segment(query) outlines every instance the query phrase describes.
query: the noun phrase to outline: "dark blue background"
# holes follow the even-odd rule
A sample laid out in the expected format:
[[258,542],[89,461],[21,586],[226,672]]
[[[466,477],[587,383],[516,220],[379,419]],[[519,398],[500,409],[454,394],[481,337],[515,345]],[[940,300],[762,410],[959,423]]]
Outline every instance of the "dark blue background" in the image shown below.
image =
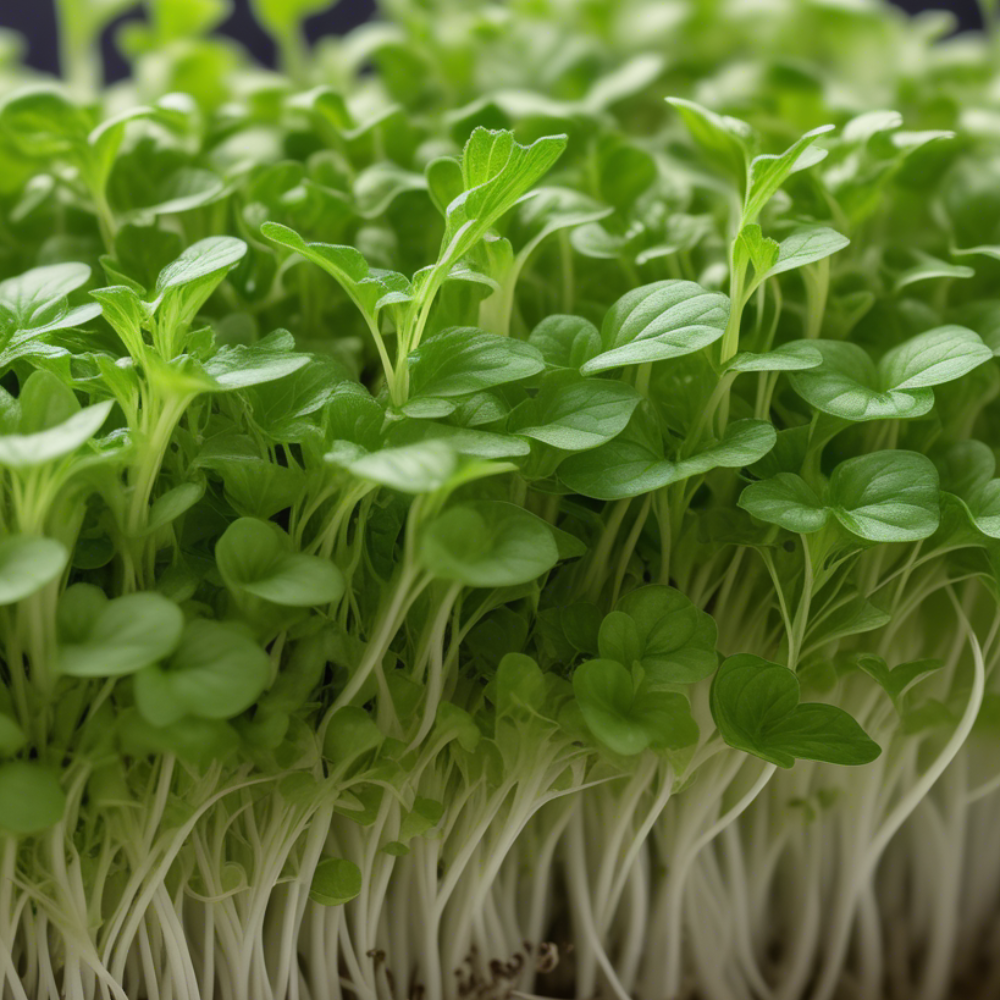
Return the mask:
[[[0,27],[13,29],[27,36],[29,44],[28,60],[33,66],[54,72],[58,63],[55,35],[55,20],[52,0],[0,0]],[[311,37],[346,30],[370,17],[375,7],[375,0],[343,0],[336,8],[309,20],[307,27]],[[235,0],[235,13],[222,27],[223,32],[237,38],[265,63],[273,59],[273,46],[250,16],[248,0]],[[951,10],[959,19],[963,29],[979,27],[981,23],[976,0],[894,0],[901,6],[910,11],[933,9]],[[107,62],[113,79],[125,75],[126,65],[107,38],[106,43]]]

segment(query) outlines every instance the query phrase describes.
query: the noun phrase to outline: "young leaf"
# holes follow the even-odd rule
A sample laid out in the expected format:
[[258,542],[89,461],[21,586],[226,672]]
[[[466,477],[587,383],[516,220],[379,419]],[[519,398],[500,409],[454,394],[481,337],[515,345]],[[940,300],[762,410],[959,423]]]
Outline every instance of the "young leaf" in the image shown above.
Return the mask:
[[52,827],[62,819],[66,804],[66,797],[59,780],[58,774],[51,768],[34,761],[10,761],[0,765],[0,828],[16,835],[26,835],[40,833]]
[[338,600],[344,593],[345,585],[342,574],[330,560],[319,557],[293,553],[289,537],[274,524],[250,518],[240,518],[229,526],[216,545],[216,558],[219,571],[228,588],[236,594],[245,593],[280,606],[303,607],[329,604]]
[[363,882],[361,870],[353,862],[339,858],[323,858],[316,867],[309,892],[310,899],[323,906],[335,906],[342,905],[357,897],[361,893]]
[[729,300],[725,295],[708,291],[691,281],[667,280],[635,289],[625,294],[607,313],[602,328],[602,352],[581,366],[580,371],[586,375],[627,365],[640,364],[682,356],[697,351],[721,338],[725,330],[729,314]]
[[183,483],[169,490],[156,499],[150,508],[144,534],[152,534],[172,523],[197,503],[205,495],[206,483],[203,479],[197,482],[189,482]]
[[747,261],[753,266],[756,278],[758,282],[775,266],[779,258],[780,249],[778,243],[770,238],[764,238],[760,225],[754,223],[743,227],[738,235],[734,249],[735,258],[738,263],[743,260]]
[[917,260],[916,264],[899,274],[894,285],[894,290],[898,293],[911,286],[916,284],[941,278],[967,280],[975,277],[975,270],[970,267],[950,263],[936,258],[928,254],[918,251],[913,251],[913,255]]
[[547,366],[557,368],[578,369],[601,352],[601,333],[590,321],[575,316],[563,315],[552,315],[541,321],[529,335],[528,342],[540,352]]
[[188,716],[210,720],[223,720],[235,717],[251,706],[265,689],[272,675],[269,655],[237,627],[199,618],[187,624],[174,654],[166,663],[149,666],[135,674],[133,682],[137,707],[144,718],[155,726],[169,726]]
[[771,424],[765,421],[741,420],[729,425],[722,439],[701,452],[679,461],[668,460],[657,454],[648,442],[631,438],[625,433],[599,448],[572,456],[560,465],[558,473],[561,481],[570,489],[585,496],[608,500],[640,495],[718,468],[739,468],[753,464],[769,452],[776,442],[776,432]]
[[752,483],[743,490],[738,502],[740,507],[759,519],[797,533],[812,533],[820,530],[828,523],[831,511],[806,482],[796,475],[788,473],[780,473],[770,479]]
[[740,372],[761,372],[798,371],[816,368],[823,364],[823,355],[808,341],[792,341],[766,353],[758,353],[742,352],[734,356],[726,365],[726,370]]
[[445,813],[445,804],[440,801],[419,796],[415,798],[413,806],[403,818],[400,825],[399,840],[405,843],[416,837],[424,836],[439,824]]
[[852,421],[898,418],[913,418],[925,415],[935,404],[932,387],[960,378],[991,358],[993,354],[975,333],[962,327],[946,326],[926,332],[889,351],[876,367],[864,349],[852,342],[813,341],[813,345],[823,356],[822,366],[790,375],[792,384],[802,398],[823,412]]
[[54,539],[21,535],[16,535],[4,539],[0,544],[0,605],[13,604],[30,596],[61,576],[69,560],[69,554],[63,544]]
[[923,659],[902,663],[891,669],[881,657],[868,654],[857,657],[857,665],[875,679],[880,686],[889,694],[893,701],[898,703],[904,694],[921,679],[942,668],[945,664],[939,659]]
[[796,230],[781,242],[773,259],[760,269],[755,268],[755,285],[773,276],[817,262],[838,252],[848,246],[850,242],[846,237],[827,227],[803,227]]
[[444,441],[430,440],[423,442],[370,452],[348,442],[339,442],[325,457],[326,461],[349,471],[352,476],[403,492],[416,494],[432,492],[444,486],[455,474],[458,468],[458,453]]
[[743,121],[727,116],[721,116],[692,101],[676,97],[667,97],[666,101],[677,110],[693,138],[714,164],[730,177],[737,185],[741,196],[745,190],[750,160],[749,146],[753,136],[752,128]]
[[349,705],[337,710],[331,718],[324,735],[323,750],[324,756],[339,767],[345,767],[382,744],[384,736],[367,711],[357,705]]
[[[635,660],[640,663],[650,684],[680,684],[693,683],[711,674],[717,666],[716,644],[717,628],[713,618],[695,607],[690,600],[674,588],[654,585],[638,588],[622,598],[613,614],[606,617],[599,633],[599,647],[601,658],[616,660],[629,668]],[[629,620],[632,629],[622,630],[620,616]],[[625,649],[621,641],[622,635],[631,637]]]
[[906,542],[929,537],[937,528],[940,516],[938,474],[930,460],[915,452],[885,451],[848,459],[833,471],[825,497],[821,498],[797,474],[781,473],[771,479],[751,484],[742,493],[738,504],[757,518],[799,533],[813,533],[824,527],[832,516],[853,534],[872,542]]
[[573,373],[564,372],[546,378],[537,396],[522,403],[512,411],[507,427],[509,432],[534,439],[564,451],[581,451],[599,446],[614,438],[625,429],[641,397],[632,387],[622,382],[599,379],[585,379]]
[[519,653],[507,653],[499,663],[495,680],[496,688],[496,708],[498,717],[506,715],[529,715],[539,712],[546,699],[546,689],[545,676],[533,658]]
[[15,434],[0,436],[0,466],[12,469],[31,469],[59,459],[76,451],[100,430],[114,405],[113,401],[108,400],[80,410],[68,419],[48,429],[30,434]]
[[319,266],[335,279],[362,314],[374,322],[381,308],[399,294],[401,287],[406,288],[409,284],[403,276],[392,272],[381,272],[371,269],[363,254],[353,247],[307,242],[294,230],[274,222],[265,222],[261,227],[261,234],[272,243],[290,250]]
[[506,502],[484,500],[467,502],[450,508],[425,528],[420,547],[420,559],[425,568],[438,578],[455,581],[470,587],[508,587],[531,582],[552,568],[559,558],[557,545],[549,526],[539,518],[520,507]]
[[277,330],[255,344],[227,346],[222,347],[202,365],[202,369],[212,381],[212,391],[231,391],[260,385],[282,379],[308,365],[313,359],[308,355],[294,352],[294,339],[287,331]]
[[201,308],[232,268],[240,262],[247,252],[247,246],[242,240],[232,237],[209,237],[190,246],[175,260],[160,272],[155,286],[156,298],[152,306],[162,317],[161,322],[170,330],[185,328],[191,323]]
[[937,528],[939,520],[939,483],[937,471],[929,459],[915,452],[900,451],[896,452],[880,452],[851,459],[838,465],[831,476],[829,493],[834,515],[851,532],[870,541],[881,542],[913,541],[929,537]]
[[465,395],[529,377],[543,370],[546,364],[537,349],[527,343],[469,328],[453,328],[445,330],[422,343],[419,349],[409,355],[411,395],[425,397],[448,397]]
[[134,673],[171,655],[180,641],[184,625],[184,615],[175,603],[155,593],[130,594],[109,600],[97,589],[85,584],[70,587],[61,598],[59,609],[60,643],[57,663],[59,672],[66,676],[90,678],[116,677]]
[[825,154],[818,155],[810,148],[819,136],[830,132],[836,126],[826,125],[812,130],[804,135],[783,153],[779,155],[761,155],[754,158],[749,167],[749,181],[743,214],[744,224],[755,222],[765,206],[792,173],[818,162]]
[[81,326],[100,315],[101,306],[93,302],[71,308],[66,297],[87,282],[90,276],[90,268],[84,264],[66,263],[35,268],[17,277],[0,282],[0,370],[4,370],[19,358],[37,356],[52,356],[66,353],[63,349],[43,339],[46,334]]
[[949,325],[926,332],[889,351],[881,360],[878,367],[881,383],[897,391],[921,389],[946,383],[960,378],[991,359],[993,353],[974,332],[963,327]]
[[53,157],[75,152],[86,145],[88,136],[94,124],[94,112],[71,101],[61,88],[47,84],[19,88],[7,96],[0,108],[0,121],[25,154],[36,157]]
[[679,693],[636,689],[632,673],[618,662],[604,659],[586,661],[575,670],[572,680],[574,695],[588,727],[595,737],[616,753],[626,756],[638,754],[648,747],[678,749],[695,743],[698,738],[698,728],[691,716],[687,699]]
[[882,752],[852,717],[840,707],[819,703],[800,703],[799,677],[786,667],[749,654],[741,654],[726,658],[713,681],[710,697],[712,715],[723,738],[729,745],[785,768],[792,767],[796,758],[846,765],[861,765],[873,761]]
[[446,212],[446,230],[442,246],[441,264],[449,267],[482,239],[488,229],[543,177],[560,157],[566,145],[567,137],[562,135],[541,137],[527,147],[517,143],[511,131],[491,131],[478,126],[473,132],[465,146],[461,162],[464,191],[448,205]]

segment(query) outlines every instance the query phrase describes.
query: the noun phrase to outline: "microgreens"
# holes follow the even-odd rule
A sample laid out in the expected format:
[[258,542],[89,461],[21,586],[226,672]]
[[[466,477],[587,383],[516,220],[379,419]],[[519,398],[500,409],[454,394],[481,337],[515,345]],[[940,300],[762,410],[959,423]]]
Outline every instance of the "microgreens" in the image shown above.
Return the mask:
[[[995,4],[983,3],[988,31],[951,40],[948,17],[906,18],[876,0],[785,0],[747,5],[696,0],[384,0],[379,18],[344,37],[308,44],[305,24],[325,0],[251,0],[253,14],[277,46],[278,72],[264,72],[234,43],[212,34],[231,12],[230,0],[144,0],[146,20],[118,22],[122,0],[58,0],[64,82],[40,79],[0,37],[0,1000],[454,1000],[568,996],[645,1000],[814,1000],[994,996],[1000,823],[1000,479],[996,471],[1000,376],[1000,61]],[[100,43],[109,27],[132,72],[123,84],[101,85]]]

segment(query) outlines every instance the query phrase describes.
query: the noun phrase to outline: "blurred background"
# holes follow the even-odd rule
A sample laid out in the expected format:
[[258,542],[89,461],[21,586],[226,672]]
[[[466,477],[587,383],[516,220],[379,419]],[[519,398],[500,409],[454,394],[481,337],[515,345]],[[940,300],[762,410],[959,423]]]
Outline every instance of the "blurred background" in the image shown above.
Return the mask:
[[[58,60],[55,32],[54,0],[0,0],[0,28],[13,29],[28,38],[28,64],[45,71],[57,72]],[[343,0],[325,13],[311,18],[307,24],[307,31],[312,38],[331,33],[341,33],[369,19],[375,11],[375,0]],[[249,12],[249,0],[235,0],[234,14],[222,25],[221,31],[239,41],[264,63],[271,63],[274,58],[274,49],[269,39],[255,23]],[[911,12],[930,10],[950,10],[958,21],[960,30],[974,30],[982,25],[977,0],[894,0],[897,5]],[[111,42],[116,26],[124,20],[142,16],[136,13],[123,17],[110,28],[105,37],[105,56],[111,80],[126,75],[127,66]]]

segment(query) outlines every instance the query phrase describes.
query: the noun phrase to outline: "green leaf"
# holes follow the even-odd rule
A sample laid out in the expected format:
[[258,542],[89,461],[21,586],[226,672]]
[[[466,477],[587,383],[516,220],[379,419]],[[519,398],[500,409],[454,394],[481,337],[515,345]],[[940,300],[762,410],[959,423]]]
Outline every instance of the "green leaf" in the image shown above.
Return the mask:
[[179,257],[160,271],[155,287],[156,299],[152,306],[161,316],[168,329],[182,328],[191,323],[201,308],[225,277],[246,255],[247,246],[242,240],[232,237],[220,236],[206,238],[188,247]]
[[171,524],[197,503],[205,494],[206,484],[203,478],[201,481],[183,483],[169,490],[156,499],[150,508],[144,534],[152,534]]
[[785,272],[815,263],[836,253],[848,246],[851,241],[828,227],[804,227],[794,231],[777,246],[777,253],[772,261],[761,263],[767,265],[756,270],[754,284]]
[[852,421],[898,418],[913,418],[925,415],[935,404],[932,387],[960,378],[991,358],[992,352],[975,333],[962,327],[946,326],[923,333],[889,351],[876,367],[864,349],[854,343],[814,340],[813,345],[823,356],[822,366],[790,375],[794,388],[803,399],[823,412]]
[[239,628],[223,623],[198,619],[186,624],[178,647],[167,663],[147,667],[135,674],[133,681],[137,707],[144,718],[155,726],[169,726],[188,716],[211,720],[222,720],[235,717],[251,706],[266,688],[272,674],[269,655]]
[[161,270],[156,283],[156,292],[161,295],[171,289],[203,282],[207,279],[217,279],[237,264],[247,253],[247,245],[241,240],[230,237],[210,237],[191,245],[174,261]]
[[[231,14],[231,6],[228,0],[168,0],[164,2],[160,1],[155,6],[155,18],[157,34],[162,42],[187,39],[206,33]],[[123,6],[130,6],[127,0]]]
[[219,571],[227,587],[236,594],[245,593],[280,606],[303,607],[329,604],[338,600],[344,594],[345,582],[338,568],[328,559],[293,552],[290,538],[274,524],[250,518],[240,518],[230,525],[217,543],[215,552]]
[[[878,607],[863,596],[859,595],[851,599],[845,601],[831,613],[813,620],[807,630],[807,636],[812,644],[833,642],[846,637],[865,633],[881,628],[892,620],[892,615]],[[844,596],[851,594],[849,588]]]
[[496,688],[496,708],[498,717],[509,715],[523,716],[539,712],[546,700],[546,689],[545,676],[533,658],[519,653],[506,653],[499,663],[495,680]]
[[726,370],[736,372],[785,372],[804,371],[810,368],[818,368],[823,362],[823,356],[808,340],[794,340],[764,354],[754,354],[743,350],[728,362]]
[[898,451],[876,453],[855,458],[842,463],[835,469],[830,481],[829,491],[833,512],[842,525],[855,534],[870,541],[885,542],[913,541],[929,537],[937,528],[939,517],[939,482],[937,472],[929,458],[914,452]]
[[793,172],[811,166],[823,158],[822,150],[818,153],[810,148],[819,136],[830,132],[836,126],[826,125],[809,131],[783,153],[778,155],[761,155],[754,158],[749,166],[749,183],[743,213],[744,224],[755,222],[765,206]]
[[36,370],[23,382],[18,399],[20,411],[18,430],[23,433],[34,433],[48,429],[61,423],[80,411],[81,407],[73,390],[59,379],[56,375],[44,370]]
[[881,657],[865,653],[857,658],[857,665],[875,679],[880,686],[888,693],[894,702],[898,702],[916,683],[944,666],[943,661],[936,659],[923,659],[901,663],[891,669]]
[[474,753],[481,742],[482,734],[471,715],[459,706],[447,701],[442,701],[438,706],[432,738],[434,744],[442,746],[454,739],[467,753]]
[[142,349],[143,337],[142,329],[150,321],[151,311],[135,289],[124,285],[116,285],[91,292],[92,297],[97,300],[104,317],[116,332],[133,357],[139,356]]
[[846,460],[833,471],[825,497],[821,497],[797,475],[782,472],[771,479],[751,484],[742,493],[738,505],[757,518],[799,533],[811,533],[821,530],[833,516],[852,534],[873,542],[894,542],[913,541],[928,537],[937,529],[939,518],[939,488],[937,471],[928,458],[914,452],[885,451]]
[[30,596],[61,576],[69,560],[69,553],[63,544],[54,539],[21,535],[16,535],[4,539],[0,544],[0,605],[13,604]]
[[952,264],[919,251],[911,251],[918,262],[897,276],[894,289],[897,293],[912,285],[941,278],[966,280],[975,277],[975,270],[970,267]]
[[294,339],[287,331],[277,330],[253,345],[222,346],[202,367],[213,383],[212,391],[230,391],[244,389],[278,380],[300,370],[312,361],[311,356],[293,352]]
[[688,701],[683,695],[674,692],[637,690],[631,672],[619,663],[611,660],[599,659],[585,662],[576,669],[572,679],[574,695],[588,727],[595,737],[616,753],[626,756],[636,755],[651,746],[656,748],[677,749],[697,743],[698,728],[691,716]]
[[418,350],[409,355],[411,395],[425,397],[449,397],[465,395],[529,377],[543,370],[545,366],[543,358],[536,348],[527,343],[469,328],[450,328],[423,342]]
[[[371,269],[363,254],[354,247],[307,242],[294,230],[274,222],[266,222],[261,227],[262,235],[273,243],[290,250],[319,266],[337,280],[350,299],[363,314],[374,321],[383,305],[398,297],[401,289],[408,289],[409,283],[403,276],[392,272],[382,272]],[[404,291],[404,298],[410,293]]]
[[383,734],[366,710],[357,706],[349,705],[337,710],[331,718],[324,735],[323,750],[324,756],[339,767],[351,765],[355,760],[380,746],[384,739]]
[[753,464],[769,452],[776,442],[776,433],[772,425],[764,421],[742,420],[729,424],[722,439],[699,453],[679,461],[667,460],[652,449],[649,443],[628,437],[628,431],[606,445],[569,458],[560,465],[558,472],[560,480],[572,491],[597,499],[612,500],[641,495],[718,468],[739,468]]
[[754,223],[743,227],[738,235],[734,248],[734,257],[737,263],[744,260],[752,264],[757,280],[763,280],[763,276],[777,263],[780,250],[778,243],[773,239],[764,237],[761,227]]
[[442,441],[431,440],[395,448],[387,448],[369,453],[355,445],[344,442],[337,444],[325,457],[327,462],[348,470],[352,476],[403,492],[416,494],[432,492],[442,487],[455,475],[458,468],[458,455],[455,449]]
[[363,882],[361,870],[353,862],[339,858],[323,858],[316,867],[308,895],[312,901],[324,906],[335,906],[342,905],[357,897],[361,893]]
[[462,168],[458,159],[450,156],[440,156],[430,161],[425,168],[425,172],[429,193],[435,205],[442,216],[446,215],[448,205],[462,194],[464,187]]
[[547,366],[557,368],[578,369],[601,352],[601,333],[590,321],[575,316],[563,315],[551,315],[539,323],[532,331],[527,341],[540,352]]
[[897,390],[916,390],[938,385],[958,379],[992,358],[992,352],[974,332],[963,327],[950,325],[926,332],[889,351],[881,360],[878,367],[881,383]]
[[788,473],[780,473],[770,479],[752,483],[743,490],[738,502],[740,507],[759,519],[797,533],[811,533],[821,530],[829,521],[831,511],[806,482],[796,475]]
[[425,528],[420,547],[420,559],[425,568],[437,577],[480,588],[513,586],[531,582],[552,568],[559,558],[556,542],[547,524],[523,508],[505,502],[484,500],[467,502],[450,508]]
[[404,844],[416,837],[425,835],[438,825],[446,812],[444,802],[417,796],[414,801],[413,807],[405,814],[400,824],[399,839]]
[[54,427],[32,434],[16,434],[0,436],[0,466],[12,469],[31,469],[59,459],[78,450],[100,430],[114,405],[113,401],[108,400],[80,410],[68,419]]
[[35,268],[17,277],[0,282],[0,369],[4,369],[21,357],[52,356],[66,353],[63,349],[47,342],[46,334],[81,326],[100,315],[101,309],[97,302],[71,307],[66,297],[89,280],[90,268],[84,264],[66,263]]
[[877,758],[882,751],[847,712],[835,706],[821,703],[800,703],[800,689],[798,677],[786,667],[749,654],[740,654],[724,660],[713,682],[710,697],[712,715],[722,737],[729,745],[785,768],[792,767],[796,758],[845,765],[863,765]]
[[[713,617],[695,607],[687,597],[671,587],[655,585],[634,590],[619,601],[615,612],[605,618],[599,634],[599,650],[602,658],[613,659],[630,667],[635,660],[640,663],[650,684],[682,684],[693,683],[712,674],[718,662],[715,650],[717,631]],[[631,622],[632,629],[622,629],[621,616]],[[625,647],[620,640],[627,635]]]
[[473,132],[465,146],[461,162],[464,191],[448,205],[446,211],[446,230],[442,246],[441,265],[449,267],[482,239],[488,229],[540,180],[552,167],[565,149],[567,137],[562,135],[541,137],[527,147],[519,144],[510,131],[493,131],[478,126]]
[[54,769],[33,761],[12,761],[0,765],[0,828],[16,835],[24,835],[40,833],[52,827],[62,819],[66,805],[66,796],[61,786],[58,774]]
[[0,108],[0,119],[6,131],[13,136],[23,153],[35,157],[50,157],[67,153],[86,146],[88,136],[95,122],[92,111],[78,105],[69,99],[61,88],[46,83],[21,88],[8,96]]
[[877,368],[865,350],[855,343],[816,340],[812,345],[822,354],[823,362],[820,366],[804,372],[794,373],[790,376],[793,388],[809,404],[822,412],[851,421],[919,417],[927,413],[934,406],[934,395],[930,389],[897,392],[881,388]]
[[714,165],[728,175],[736,184],[741,195],[745,189],[750,160],[749,145],[752,138],[752,129],[747,123],[734,118],[720,115],[692,101],[676,97],[667,97],[666,101],[677,110],[693,138]]
[[633,718],[634,684],[631,672],[615,661],[598,659],[588,661],[580,665],[573,674],[574,693],[588,727],[596,737],[616,752],[625,755],[634,755],[649,747],[650,737],[638,720]]
[[591,374],[613,368],[679,357],[697,351],[721,338],[726,327],[729,314],[729,300],[724,294],[708,291],[691,281],[669,280],[640,287],[625,294],[607,313],[602,328],[602,352],[581,366],[581,374]]
[[391,162],[374,163],[357,175],[353,190],[357,212],[363,219],[374,219],[382,216],[400,194],[410,191],[426,191],[428,186],[426,179],[423,175],[405,169]]
[[508,432],[535,439],[563,451],[581,451],[599,446],[614,438],[624,430],[641,398],[634,388],[622,382],[602,379],[585,379],[571,372],[558,372],[544,380],[537,396],[522,403],[511,412],[508,424]]
[[102,592],[88,585],[78,584],[68,589],[61,598],[58,614],[60,638],[57,666],[60,673],[66,676],[89,678],[116,677],[134,673],[171,655],[180,641],[184,625],[183,613],[177,605],[156,593],[131,594],[108,600]]

